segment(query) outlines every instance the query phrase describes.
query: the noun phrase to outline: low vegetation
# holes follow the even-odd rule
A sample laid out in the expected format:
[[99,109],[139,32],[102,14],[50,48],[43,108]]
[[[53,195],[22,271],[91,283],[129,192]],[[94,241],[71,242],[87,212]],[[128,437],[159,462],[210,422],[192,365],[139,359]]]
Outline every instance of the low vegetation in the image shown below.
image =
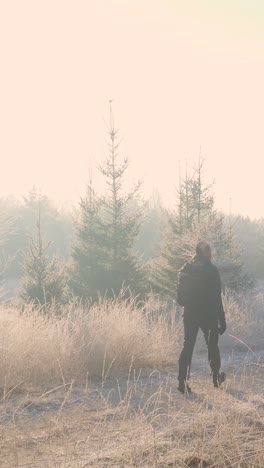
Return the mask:
[[193,363],[193,397],[185,398],[177,392],[177,357],[182,338],[182,325],[179,311],[158,302],[154,297],[138,308],[133,300],[102,300],[98,305],[90,306],[74,302],[60,309],[54,305],[44,309],[28,305],[23,309],[13,306],[2,307],[0,317],[0,338],[1,348],[0,377],[2,384],[0,407],[1,427],[0,466],[69,467],[130,467],[262,467],[264,462],[263,437],[264,433],[263,360],[258,350],[262,344],[261,332],[264,323],[262,295],[236,297],[227,291],[225,301],[229,326],[227,335],[220,339],[228,380],[221,390],[214,390],[206,367],[205,345],[200,341]]
[[[182,339],[182,331],[181,310],[172,305],[159,303],[154,296],[140,307],[133,299],[123,300],[121,296],[114,300],[101,300],[98,304],[90,306],[76,301],[60,307],[54,305],[44,308],[28,304],[23,308],[13,305],[1,307],[0,322],[0,339],[1,347],[0,378],[3,386],[9,389],[18,386],[40,388],[48,388],[68,382],[82,383],[88,378],[104,378],[127,374],[130,369],[160,369],[170,365],[175,366]],[[262,346],[264,321],[263,308],[263,295],[234,295],[227,291],[224,297],[229,332],[221,340],[224,348],[230,350],[242,350],[255,349]],[[204,349],[203,342],[200,349]]]
[[117,300],[103,300],[97,305],[90,306],[74,302],[60,309],[53,305],[45,309],[31,305],[26,305],[22,313],[20,308],[13,306],[2,308],[0,316],[0,333],[1,351],[0,374],[1,381],[8,387],[29,384],[33,388],[54,386],[67,382],[75,381],[79,383],[90,377],[101,377],[105,379],[107,376],[127,373],[130,367],[136,369],[149,367],[156,368],[175,362],[178,345],[179,334],[176,322],[169,324],[165,312],[157,313],[151,309],[151,305],[145,305],[141,308],[136,306],[133,300]]

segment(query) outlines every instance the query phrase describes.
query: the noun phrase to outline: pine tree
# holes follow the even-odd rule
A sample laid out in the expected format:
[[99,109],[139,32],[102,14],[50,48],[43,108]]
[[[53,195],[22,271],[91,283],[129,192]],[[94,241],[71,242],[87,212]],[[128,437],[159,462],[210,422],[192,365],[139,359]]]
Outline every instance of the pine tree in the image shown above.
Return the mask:
[[197,243],[201,240],[208,240],[213,248],[214,259],[220,270],[223,279],[226,284],[233,287],[238,286],[240,279],[241,267],[238,250],[232,229],[226,225],[224,217],[215,210],[214,205],[214,197],[212,193],[212,186],[208,186],[204,183],[203,176],[204,161],[199,156],[199,161],[197,166],[190,175],[186,169],[185,179],[180,181],[177,197],[177,209],[168,214],[168,223],[167,230],[164,236],[162,248],[160,257],[153,263],[152,274],[152,284],[155,291],[175,298],[178,276],[178,271],[181,266],[193,256]]
[[31,242],[28,253],[24,258],[23,267],[24,271],[24,275],[22,283],[21,298],[25,301],[30,301],[39,305],[47,305],[54,301],[59,302],[63,301],[65,282],[63,273],[55,257],[52,259],[49,258],[48,253],[50,243],[45,242],[43,238],[40,220],[40,214],[37,224],[37,237],[32,239]]
[[13,258],[8,256],[6,253],[6,248],[10,239],[14,236],[15,233],[14,222],[13,218],[9,214],[6,204],[1,201],[0,204],[0,247],[1,251],[0,256],[0,291],[3,297],[3,293],[1,288],[6,275],[10,269],[10,267],[12,264]]
[[100,293],[105,293],[110,286],[109,263],[110,263],[108,243],[105,226],[102,220],[102,203],[95,191],[92,180],[91,172],[85,198],[81,198],[79,205],[80,210],[78,219],[76,225],[76,240],[72,252],[72,264],[70,270],[70,279],[69,284],[75,296],[83,298],[88,298],[95,301]]
[[107,187],[107,193],[102,199],[102,204],[104,212],[104,224],[106,231],[106,237],[109,256],[109,272],[111,279],[111,290],[117,295],[123,288],[129,287],[133,293],[139,293],[143,288],[143,272],[138,260],[132,251],[139,232],[141,213],[132,208],[133,203],[136,199],[142,182],[138,182],[134,188],[126,194],[123,189],[123,180],[129,166],[128,160],[124,158],[123,162],[119,162],[119,152],[120,142],[118,138],[118,133],[115,127],[111,100],[110,102],[110,115],[108,133],[109,138],[108,149],[108,155],[103,164],[98,168],[105,178]]
[[134,207],[140,187],[140,182],[128,194],[123,191],[123,180],[129,165],[128,160],[119,163],[118,152],[119,148],[118,133],[115,128],[111,102],[110,103],[110,122],[108,130],[109,141],[108,146],[108,155],[99,169],[105,180],[107,189],[104,196],[98,196],[95,192],[91,179],[88,185],[86,197],[80,200],[80,215],[76,231],[76,241],[73,249],[69,283],[74,293],[80,297],[96,300],[99,295],[117,295],[124,289],[128,288],[136,294],[143,290],[143,276],[142,269],[133,251],[140,224],[140,210],[136,211]]

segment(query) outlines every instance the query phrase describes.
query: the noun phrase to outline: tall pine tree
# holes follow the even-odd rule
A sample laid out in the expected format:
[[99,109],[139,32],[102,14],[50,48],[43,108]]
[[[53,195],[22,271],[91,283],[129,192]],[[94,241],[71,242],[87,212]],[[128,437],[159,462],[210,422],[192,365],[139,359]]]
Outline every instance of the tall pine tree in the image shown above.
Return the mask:
[[134,209],[141,184],[139,183],[128,193],[124,192],[123,183],[129,164],[127,158],[120,162],[118,152],[120,144],[114,122],[111,101],[110,104],[110,115],[108,131],[108,155],[99,169],[104,178],[106,185],[106,193],[102,196],[97,196],[90,180],[85,198],[81,199],[80,206],[80,216],[76,231],[76,239],[72,255],[72,266],[70,274],[70,285],[74,293],[80,297],[90,298],[94,301],[99,295],[118,295],[122,290],[127,288],[137,294],[143,290],[143,274],[141,266],[134,252],[134,246],[139,231],[141,211]]
[[175,210],[168,214],[168,223],[162,244],[161,255],[153,262],[151,282],[154,290],[162,294],[174,297],[176,296],[176,291],[179,268],[187,261],[191,259],[195,251],[196,244],[201,240],[208,240],[212,245],[215,261],[218,265],[224,281],[227,285],[233,287],[237,286],[240,280],[241,265],[239,261],[239,253],[232,229],[226,225],[224,217],[215,210],[214,205],[214,197],[212,193],[212,186],[207,186],[204,182],[203,176],[204,160],[199,159],[197,167],[196,166],[190,175],[186,167],[185,180],[180,179],[179,188],[177,194],[177,206]]
[[122,288],[130,288],[133,293],[138,293],[142,291],[143,285],[143,272],[139,262],[133,251],[134,245],[139,232],[141,213],[136,203],[137,209],[133,206],[133,202],[137,197],[141,185],[141,181],[128,193],[124,191],[123,183],[129,164],[127,158],[119,163],[119,151],[120,143],[114,121],[111,100],[110,103],[110,114],[108,132],[109,141],[108,146],[108,154],[104,162],[99,168],[106,181],[107,191],[105,195],[102,199],[102,204],[104,212],[104,223],[106,231],[106,239],[110,263],[109,264],[109,270],[111,278],[111,288],[114,293],[118,295]]

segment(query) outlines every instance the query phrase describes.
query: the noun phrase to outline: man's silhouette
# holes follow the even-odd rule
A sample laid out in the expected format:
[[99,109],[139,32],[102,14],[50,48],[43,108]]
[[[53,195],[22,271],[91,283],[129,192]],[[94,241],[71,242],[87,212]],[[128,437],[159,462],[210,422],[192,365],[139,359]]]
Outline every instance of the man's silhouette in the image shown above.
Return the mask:
[[192,391],[187,383],[189,376],[192,356],[199,328],[203,331],[208,350],[208,358],[212,373],[214,387],[219,387],[225,379],[225,374],[220,371],[221,364],[220,355],[218,344],[218,337],[224,333],[226,329],[226,323],[221,294],[221,283],[219,273],[216,267],[211,262],[211,248],[209,244],[205,242],[199,242],[196,248],[196,254],[194,258],[181,269],[179,273],[178,294],[178,301],[184,308],[184,345],[179,360],[179,383],[178,390],[183,393]]

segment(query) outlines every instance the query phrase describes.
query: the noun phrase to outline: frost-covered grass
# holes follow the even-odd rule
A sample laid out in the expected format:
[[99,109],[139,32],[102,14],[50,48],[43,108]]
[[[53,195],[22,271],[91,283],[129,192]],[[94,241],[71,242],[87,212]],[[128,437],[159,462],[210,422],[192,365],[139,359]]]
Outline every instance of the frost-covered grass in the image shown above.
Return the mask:
[[133,467],[264,467],[264,402],[263,393],[264,383],[263,320],[263,295],[234,297],[229,292],[224,297],[228,326],[227,334],[219,340],[228,377],[222,389],[214,389],[207,368],[205,346],[202,340],[194,358],[192,369],[194,395],[187,399],[177,392],[177,361],[182,339],[182,325],[180,317],[161,308],[153,298],[140,308],[131,300],[102,301],[93,307],[72,303],[59,310],[54,306],[48,310],[36,309],[27,304],[23,311],[15,305],[2,306],[0,313],[0,345],[1,349],[0,370],[1,391],[0,402],[1,435],[0,450],[0,466],[69,467]]
[[146,305],[140,308],[136,307],[133,301],[117,301],[103,301],[98,305],[91,307],[79,305],[75,303],[70,304],[58,312],[55,306],[48,310],[36,309],[29,305],[25,307],[23,312],[16,306],[2,307],[0,311],[0,380],[3,386],[9,388],[19,385],[37,388],[55,386],[65,382],[72,381],[80,382],[88,378],[107,378],[107,376],[126,374],[130,368],[136,369],[143,368],[159,368],[175,361],[177,355],[179,335],[179,325],[168,323],[167,316],[163,313],[153,314]]

